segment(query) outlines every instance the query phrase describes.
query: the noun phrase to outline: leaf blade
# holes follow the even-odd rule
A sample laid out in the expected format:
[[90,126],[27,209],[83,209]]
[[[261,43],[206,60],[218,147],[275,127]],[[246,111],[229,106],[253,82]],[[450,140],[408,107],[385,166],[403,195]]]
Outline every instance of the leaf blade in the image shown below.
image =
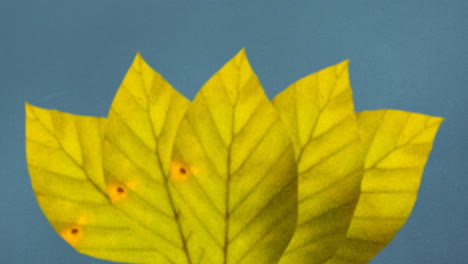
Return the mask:
[[104,152],[103,163],[107,188],[113,204],[133,220],[132,227],[139,232],[147,235],[147,238],[157,250],[165,253],[166,259],[161,263],[192,263],[186,244],[187,235],[182,228],[168,183],[172,145],[178,126],[188,104],[188,100],[177,92],[161,75],[156,72],[137,54],[114,99],[109,113],[107,129],[104,134],[103,148]]
[[154,252],[145,256],[136,256],[131,259],[129,255],[121,256],[116,256],[111,248],[131,248],[135,250],[151,246],[143,242],[135,248],[135,242],[142,240],[140,236],[131,232],[126,218],[120,214],[109,202],[104,183],[101,164],[101,129],[105,120],[102,118],[79,116],[52,110],[43,109],[26,104],[26,149],[27,161],[33,189],[35,191],[38,203],[48,220],[59,235],[74,248],[80,252],[94,257],[123,262],[146,262],[151,259],[162,258]]
[[294,143],[299,175],[299,213],[297,230],[280,263],[321,263],[332,256],[339,246],[346,239],[346,233],[359,193],[359,184],[361,179],[363,157],[357,124],[355,119],[351,88],[349,82],[347,67],[349,63],[346,61],[305,77],[294,83],[274,98],[273,103],[286,125]]
[[426,115],[394,110],[361,111],[357,116],[364,148],[366,152],[365,165],[365,172],[361,187],[362,193],[349,229],[347,241],[327,263],[366,263],[370,260],[384,247],[392,240],[394,236],[407,220],[416,201],[417,194],[425,164],[432,148],[432,144],[439,126],[443,119]]
[[[184,220],[192,231],[190,247],[201,263],[275,263],[292,234],[295,225],[296,193],[297,184],[293,150],[288,137],[277,115],[265,95],[242,50],[216,73],[203,87],[190,106],[180,126],[174,146],[173,167],[171,186],[175,189],[181,210],[187,216]],[[281,224],[275,228],[276,221]]]

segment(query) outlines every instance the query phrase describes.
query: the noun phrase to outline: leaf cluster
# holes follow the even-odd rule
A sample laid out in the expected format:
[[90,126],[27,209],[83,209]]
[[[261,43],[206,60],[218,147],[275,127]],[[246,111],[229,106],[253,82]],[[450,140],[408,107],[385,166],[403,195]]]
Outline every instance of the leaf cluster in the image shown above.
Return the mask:
[[138,263],[211,264],[271,263],[290,264],[313,264],[366,263],[387,244],[406,221],[415,202],[423,170],[442,118],[395,110],[380,110],[355,113],[348,73],[348,60],[298,80],[270,101],[266,96],[257,77],[249,65],[245,52],[241,51],[210,78],[191,102],[179,93],[137,54],[116,95],[106,118],[80,116],[41,108],[26,104],[26,133],[27,161],[33,188],[40,206],[57,233],[76,250],[86,255],[118,262]]

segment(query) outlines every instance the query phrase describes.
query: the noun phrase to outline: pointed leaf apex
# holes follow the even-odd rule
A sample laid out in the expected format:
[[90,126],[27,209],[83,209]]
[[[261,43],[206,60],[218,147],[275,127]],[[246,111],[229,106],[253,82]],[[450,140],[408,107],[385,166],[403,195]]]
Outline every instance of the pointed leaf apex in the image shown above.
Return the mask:
[[439,125],[446,120],[445,119],[444,117],[432,116],[430,124],[427,125]]
[[350,62],[350,59],[347,59],[343,61],[339,64],[347,65],[346,66],[348,67]]
[[151,71],[155,72],[155,71],[145,60],[139,51],[138,51],[135,56],[133,61],[131,67],[133,67],[136,69],[137,69],[141,70],[145,68],[149,68]]
[[46,109],[35,106],[27,102],[25,102],[25,112],[26,116],[30,116],[34,111],[39,111],[44,110],[49,111],[49,109]]
[[34,107],[34,106],[25,101],[25,112],[26,116],[29,116]]
[[[144,59],[139,51],[138,51],[135,56],[133,61],[129,69],[133,69],[141,73],[144,71],[152,72],[150,73],[160,75],[157,71],[155,71],[151,65],[147,63],[145,59]],[[125,76],[124,79],[126,78]]]
[[239,65],[245,60],[250,67],[250,62],[249,64],[248,60],[245,47],[241,49],[232,59],[234,61]]
[[346,60],[340,62],[334,65],[329,67],[329,68],[333,67],[337,67],[338,69],[342,69],[348,71],[349,67],[349,65],[350,59],[346,59]]
[[132,64],[140,63],[144,62],[142,63],[146,63],[143,58],[140,52],[138,51],[135,56]]

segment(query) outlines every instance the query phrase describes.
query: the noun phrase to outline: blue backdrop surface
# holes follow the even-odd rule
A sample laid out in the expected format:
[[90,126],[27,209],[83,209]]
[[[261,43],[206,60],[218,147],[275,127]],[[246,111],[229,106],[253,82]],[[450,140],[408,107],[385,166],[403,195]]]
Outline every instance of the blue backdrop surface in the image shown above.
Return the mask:
[[46,263],[55,264],[110,263],[78,254],[53,231],[38,207],[30,183],[25,161],[24,142],[24,102],[77,114],[105,116],[118,86],[137,51],[178,90],[191,99],[207,79],[240,49],[245,46],[252,65],[270,98],[294,81],[308,74],[346,59],[351,59],[350,71],[356,110],[392,108],[446,117],[438,135],[422,181],[418,201],[408,222],[391,244],[374,259],[371,263],[434,263],[467,263],[468,251],[468,176],[467,104],[468,94],[468,0],[389,1],[362,0],[350,1],[311,0],[271,1],[241,0],[169,1],[147,0],[82,0],[76,1],[42,0],[5,0],[0,3],[0,145],[2,149],[0,161],[0,263]]

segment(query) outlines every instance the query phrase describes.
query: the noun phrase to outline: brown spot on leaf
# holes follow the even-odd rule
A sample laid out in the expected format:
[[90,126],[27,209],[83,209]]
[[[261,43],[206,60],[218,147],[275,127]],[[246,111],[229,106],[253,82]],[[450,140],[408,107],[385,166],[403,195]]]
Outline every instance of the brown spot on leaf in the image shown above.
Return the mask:
[[115,203],[120,202],[126,199],[128,195],[127,187],[124,184],[120,183],[109,183],[107,186],[107,191],[110,199],[112,203]]
[[187,180],[189,178],[190,174],[189,168],[184,164],[180,162],[174,161],[172,161],[171,164],[171,168],[170,179],[177,182],[183,182]]
[[66,228],[60,232],[61,237],[72,246],[75,246],[82,240],[83,234],[80,229],[77,225],[73,225],[73,226]]

